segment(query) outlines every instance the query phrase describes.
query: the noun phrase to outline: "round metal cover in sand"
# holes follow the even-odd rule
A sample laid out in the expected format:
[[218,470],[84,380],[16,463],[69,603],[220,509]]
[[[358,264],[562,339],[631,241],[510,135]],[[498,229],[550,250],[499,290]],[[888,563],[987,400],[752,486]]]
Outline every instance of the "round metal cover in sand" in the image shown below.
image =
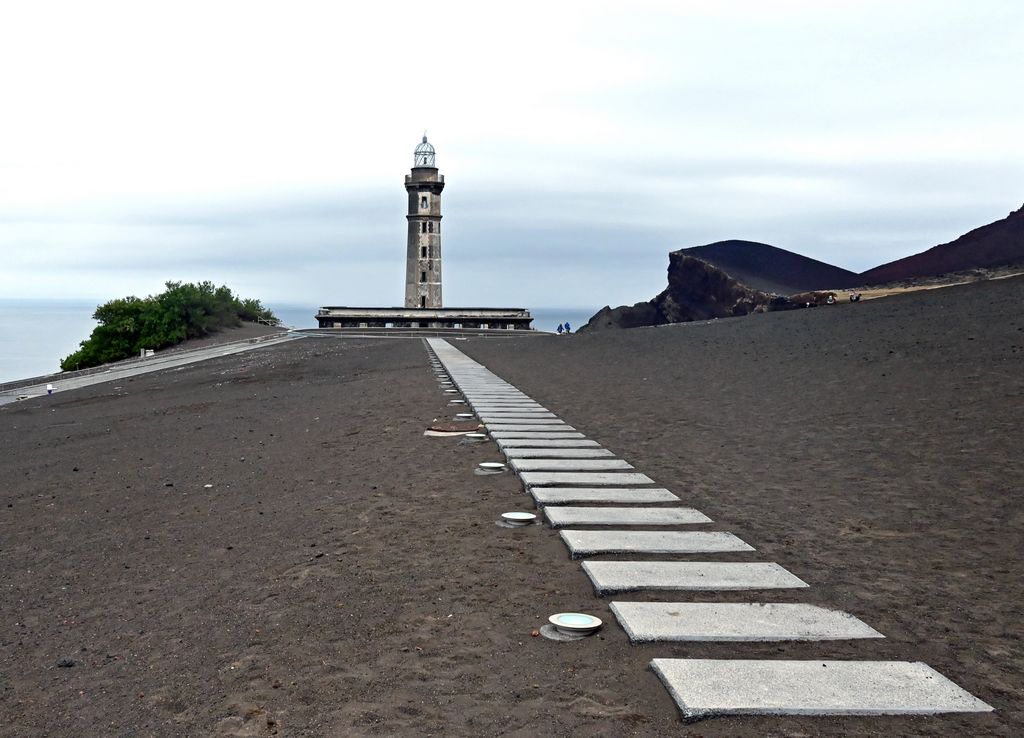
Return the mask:
[[559,631],[567,634],[580,635],[586,635],[594,632],[602,626],[602,621],[597,617],[581,613],[558,613],[549,617],[549,622],[556,627]]
[[454,389],[445,389],[444,392],[447,393],[458,393],[458,390]]
[[537,516],[534,513],[513,511],[504,513],[501,516],[502,520],[510,525],[521,526],[529,525],[535,521]]
[[454,399],[450,400],[449,404],[466,404],[466,401],[461,399]]
[[489,471],[503,471],[505,468],[505,464],[500,462],[480,462],[478,465],[480,468]]
[[471,418],[475,417],[473,413],[457,413],[455,417],[460,418]]

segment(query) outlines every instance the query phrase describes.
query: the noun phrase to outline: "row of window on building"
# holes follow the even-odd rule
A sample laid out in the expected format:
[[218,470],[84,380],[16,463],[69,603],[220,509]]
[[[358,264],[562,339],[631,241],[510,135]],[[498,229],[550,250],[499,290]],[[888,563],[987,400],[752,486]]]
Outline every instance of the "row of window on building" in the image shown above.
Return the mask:
[[489,330],[516,330],[516,325],[512,323],[450,323],[440,321],[414,322],[397,323],[387,322],[382,325],[378,322],[371,323],[367,322],[360,322],[356,325],[345,322],[334,322],[329,326],[321,326],[338,328],[343,327],[376,328],[401,328],[405,327],[420,328],[453,328],[458,329],[467,328]]
[[[435,233],[434,225],[434,221],[422,221],[420,233]],[[440,231],[440,221],[436,225],[437,225],[436,232],[439,233]]]

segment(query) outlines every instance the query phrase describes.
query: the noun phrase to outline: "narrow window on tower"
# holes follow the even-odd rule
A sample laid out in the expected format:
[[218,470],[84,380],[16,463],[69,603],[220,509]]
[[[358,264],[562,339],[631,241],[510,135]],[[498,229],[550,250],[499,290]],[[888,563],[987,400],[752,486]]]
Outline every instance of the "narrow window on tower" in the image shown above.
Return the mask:
[[426,258],[428,254],[427,248],[428,247],[425,246],[421,247],[421,258]]
[[432,233],[433,231],[433,222],[428,222],[428,233]]
[[426,282],[426,273],[425,271],[421,271],[421,275],[420,280],[421,284]]
[[426,222],[422,222],[421,225],[421,232],[426,234],[427,230],[427,226]]
[[420,305],[421,309],[426,307],[426,297],[421,295],[420,300]]
[[421,198],[420,205],[421,209],[426,209],[428,206],[428,201],[426,196],[422,196]]

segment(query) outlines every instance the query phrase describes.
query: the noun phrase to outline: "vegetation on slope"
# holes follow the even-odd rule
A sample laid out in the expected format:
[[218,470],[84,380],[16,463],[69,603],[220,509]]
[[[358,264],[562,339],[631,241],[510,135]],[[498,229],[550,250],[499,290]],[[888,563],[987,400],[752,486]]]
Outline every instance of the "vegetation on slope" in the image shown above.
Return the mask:
[[239,326],[244,321],[277,323],[276,317],[257,300],[237,298],[227,286],[215,287],[211,281],[197,283],[167,282],[165,292],[144,298],[131,296],[110,301],[97,307],[93,317],[99,323],[77,351],[62,360],[59,366],[65,371],[90,367],[139,355],[142,349],[160,349],[180,343],[188,339],[202,337],[222,328]]

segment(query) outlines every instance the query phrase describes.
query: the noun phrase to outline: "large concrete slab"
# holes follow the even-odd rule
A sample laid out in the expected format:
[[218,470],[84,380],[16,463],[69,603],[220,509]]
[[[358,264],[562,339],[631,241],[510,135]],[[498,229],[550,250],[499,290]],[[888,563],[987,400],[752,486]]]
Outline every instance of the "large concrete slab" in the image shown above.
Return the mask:
[[632,642],[675,641],[746,641],[823,640],[885,638],[882,634],[848,613],[807,604],[773,603],[620,602],[611,602],[610,607]]
[[525,424],[551,426],[556,426],[565,425],[565,423],[552,414],[552,417],[524,418],[495,418],[492,422],[499,424]]
[[460,383],[460,389],[464,389],[467,393],[479,398],[493,398],[503,400],[527,400],[532,399],[524,393],[513,389],[502,390],[494,389],[480,389]]
[[482,392],[469,389],[462,389],[468,396],[472,397],[477,401],[486,402],[510,402],[529,401],[533,399],[524,394],[511,392],[505,393]]
[[544,430],[546,431],[498,430],[490,429],[490,436],[496,441],[501,440],[511,441],[538,440],[546,441],[555,440],[585,440],[584,434],[578,432],[556,431]]
[[759,715],[763,714],[832,715],[934,714],[957,712],[989,712],[993,709],[922,662],[876,661],[832,661],[669,659],[658,658],[651,661],[651,668],[662,680],[685,718],[691,720],[723,715]]
[[[536,438],[533,434],[525,433],[513,433],[507,438],[495,436],[495,440],[499,448],[503,450],[510,450],[514,448],[530,449],[537,448],[543,449],[550,448],[562,449],[575,448],[600,448],[599,444],[595,441],[588,439],[577,433],[565,434],[541,434],[547,436],[555,436],[550,438],[546,437]],[[566,438],[562,436],[579,436],[575,438]]]
[[584,488],[528,487],[527,490],[539,506],[584,503],[621,503],[634,504],[678,502],[679,498],[667,489],[661,488]]
[[523,483],[529,486],[562,486],[573,485],[596,486],[650,485],[656,484],[653,480],[641,473],[631,472],[578,472],[556,471],[527,471],[519,474]]
[[489,413],[497,415],[526,415],[534,417],[543,417],[547,415],[554,416],[551,411],[535,405],[521,406],[496,406],[480,405],[478,404],[473,407],[481,413]]
[[731,533],[712,531],[657,531],[579,530],[562,530],[559,534],[569,549],[571,557],[576,559],[594,555],[611,554],[677,554],[743,552],[754,551],[752,547]]
[[586,459],[613,458],[614,454],[609,450],[597,447],[589,448],[567,448],[548,447],[544,448],[508,448],[503,450],[507,458],[512,459]]
[[642,590],[674,591],[679,590],[726,590],[802,588],[808,585],[776,563],[760,562],[745,563],[722,562],[638,561],[585,561],[582,565],[599,595]]
[[546,413],[551,411],[535,403],[531,404],[520,404],[498,405],[479,403],[474,403],[473,408],[481,412],[493,412],[501,414],[511,412],[516,412],[532,414],[535,413]]
[[506,431],[527,431],[546,432],[569,431],[576,431],[574,427],[564,424],[544,424],[529,422],[531,423],[486,423],[488,430],[497,432]]
[[497,398],[490,396],[482,396],[478,394],[470,392],[465,392],[465,397],[475,405],[484,405],[505,402],[521,402],[530,400],[525,396],[512,396],[501,398]]
[[479,400],[510,401],[531,400],[532,398],[520,392],[487,392],[475,391],[468,388],[464,390],[467,395]]
[[627,470],[635,468],[623,459],[561,459],[543,458],[541,459],[514,459],[509,462],[515,472],[529,472],[550,471],[554,472],[565,471],[594,472],[604,471]]
[[[618,525],[622,526],[655,525],[684,525],[710,523],[712,520],[699,511],[689,508],[646,508],[612,507],[558,506],[545,507],[545,514],[552,528],[559,528],[575,525]],[[551,488],[539,488],[545,490]]]
[[500,412],[479,410],[474,407],[474,411],[482,418],[490,421],[499,423],[506,422],[518,422],[539,423],[544,424],[549,421],[559,419],[556,415],[547,411],[539,412],[526,412],[520,411]]

